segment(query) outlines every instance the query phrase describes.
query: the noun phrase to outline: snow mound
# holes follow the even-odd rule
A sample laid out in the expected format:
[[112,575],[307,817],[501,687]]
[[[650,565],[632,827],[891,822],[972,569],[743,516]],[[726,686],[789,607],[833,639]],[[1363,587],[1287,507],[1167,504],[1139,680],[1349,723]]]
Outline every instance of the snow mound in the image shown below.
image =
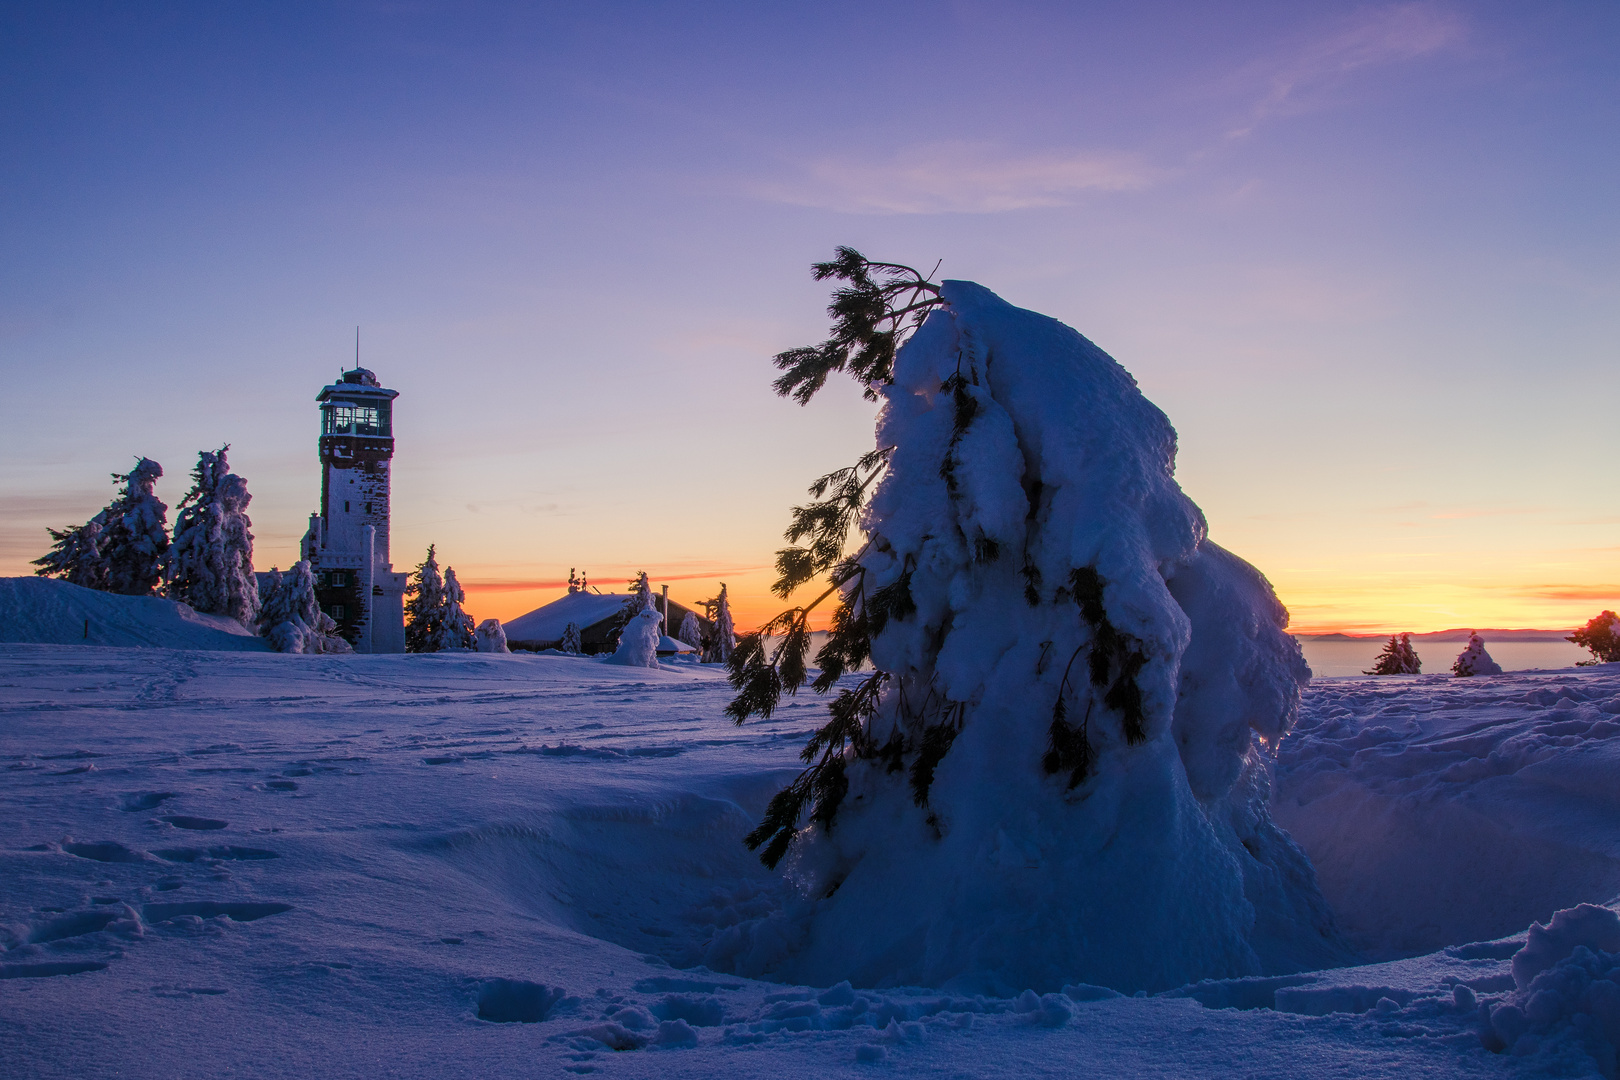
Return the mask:
[[658,667],[657,655],[660,642],[663,638],[661,631],[661,616],[652,606],[644,608],[625,625],[615,652],[603,662],[638,667]]
[[24,577],[0,579],[0,642],[243,651],[266,651],[270,646],[229,616],[199,614],[187,605],[162,598],[125,596],[89,589],[58,580]]
[[862,524],[871,539],[861,558],[867,595],[888,587],[906,591],[914,610],[893,616],[873,639],[873,665],[893,676],[864,737],[870,747],[902,747],[911,783],[880,753],[852,760],[834,828],[802,831],[784,867],[814,904],[802,947],[786,949],[769,970],[804,983],[907,984],[986,993],[1050,992],[1081,980],[1127,991],[1164,989],[1202,978],[1285,972],[1344,961],[1308,860],[1268,816],[1268,759],[1291,724],[1308,669],[1286,628],[1287,614],[1258,570],[1207,540],[1203,515],[1173,480],[1176,434],[1115,360],[1062,322],[1012,306],[975,283],[945,281],[940,307],[899,352],[878,425],[877,444],[894,450]]
[[1379,960],[1415,955],[1460,942],[1494,940],[1562,908],[1620,895],[1620,796],[1612,780],[1620,766],[1620,673],[1600,668],[1560,674],[1510,674],[1487,680],[1431,675],[1410,680],[1340,679],[1317,682],[1305,694],[1300,722],[1282,747],[1276,766],[1274,815],[1310,856],[1338,923],[1357,947]]
[[1589,1057],[1605,1078],[1617,1075],[1617,1050],[1620,1046],[1620,915],[1605,907],[1584,904],[1555,913],[1548,925],[1532,925],[1526,944],[1512,959],[1516,991],[1504,1001],[1481,1005],[1483,1043],[1491,1050],[1542,1059],[1549,1071],[1567,1075],[1564,1066],[1582,1066]]

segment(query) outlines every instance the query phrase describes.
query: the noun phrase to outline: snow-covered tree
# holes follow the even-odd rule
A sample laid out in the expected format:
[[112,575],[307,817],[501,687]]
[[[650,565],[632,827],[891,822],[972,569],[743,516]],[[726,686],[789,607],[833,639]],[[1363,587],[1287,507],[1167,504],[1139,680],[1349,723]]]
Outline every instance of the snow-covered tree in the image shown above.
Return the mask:
[[648,667],[658,667],[657,650],[662,634],[662,619],[653,602],[652,595],[649,589],[645,595],[643,607],[631,618],[622,631],[614,653],[605,662],[629,666]]
[[83,525],[70,527],[63,530],[47,529],[53,541],[53,547],[46,555],[32,562],[41,568],[35,571],[36,576],[56,578],[81,587],[106,591],[108,581],[107,565],[101,551],[101,524],[93,519]]
[[583,649],[581,637],[581,630],[577,623],[570,622],[566,625],[558,650],[569,655],[578,655],[582,653]]
[[[740,639],[730,661],[734,720],[767,715],[806,682],[810,613],[826,599],[838,602],[813,690],[834,693],[829,719],[803,750],[809,767],[771,802],[748,841],[769,865],[783,861],[805,897],[804,924],[759,936],[802,943],[763,966],[794,982],[970,986],[999,993],[1085,980],[1127,990],[1172,987],[1191,980],[1307,968],[1345,959],[1306,856],[1269,818],[1267,760],[1292,724],[1308,670],[1276,596],[1260,572],[1208,540],[1203,515],[1174,482],[1175,430],[1121,366],[1074,330],[962,280],[935,285],[913,270],[843,250],[814,273],[848,282],[833,298],[834,335],[821,346],[780,353],[778,392],[807,402],[832,370],[848,370],[882,406],[875,450],[812,486],[813,503],[795,509],[775,591],[786,598],[820,574],[819,595]],[[866,536],[852,553],[847,538],[857,524]]]
[[260,584],[258,630],[277,651],[285,653],[350,653],[353,647],[340,636],[336,622],[321,609],[316,597],[314,576],[309,561],[301,560],[284,573],[273,569]]
[[570,568],[568,583],[568,594],[572,595],[581,591],[583,587],[583,583],[576,575],[575,568]]
[[1605,610],[1565,639],[1592,651],[1593,660],[1579,662],[1584,666],[1620,662],[1620,617],[1613,611]]
[[444,580],[437,564],[434,545],[430,545],[425,560],[416,567],[409,579],[406,588],[405,621],[406,652],[431,652],[436,650],[445,606]]
[[628,597],[625,602],[623,616],[626,621],[637,616],[650,605],[655,606],[654,596],[646,571],[640,571],[637,576],[627,582]]
[[695,612],[688,611],[683,618],[677,632],[677,640],[701,650],[703,643],[703,632],[701,623]]
[[1471,632],[1467,646],[1457,657],[1452,667],[1452,674],[1457,677],[1485,676],[1502,674],[1503,670],[1486,651],[1484,640],[1478,633]]
[[252,565],[253,539],[246,510],[251,500],[245,479],[229,471],[228,444],[216,452],[202,451],[192,475],[194,485],[179,505],[167,570],[167,595],[204,613],[230,616],[250,628],[256,625],[259,592]]
[[477,625],[475,632],[477,651],[483,653],[507,653],[511,651],[502,625],[498,619],[487,619]]
[[1392,675],[1419,674],[1421,670],[1421,662],[1411,642],[1409,632],[1397,635],[1392,635],[1376,658],[1372,669],[1368,669],[1363,673],[1371,675]]
[[443,594],[444,600],[435,634],[430,643],[432,647],[428,651],[453,651],[476,649],[476,640],[473,618],[461,610],[465,597],[452,568],[446,568],[443,579]]
[[703,663],[729,663],[736,645],[735,629],[727,595],[726,585],[722,583],[717,597],[702,601],[706,616],[710,623],[710,632],[704,641]]
[[164,565],[170,545],[166,521],[167,506],[155,496],[154,486],[163,473],[160,464],[143,456],[128,474],[111,474],[115,483],[122,485],[121,495],[84,525],[61,531],[49,530],[54,543],[52,551],[34,562],[39,576],[56,577],[84,586],[131,596],[150,596],[162,581]]

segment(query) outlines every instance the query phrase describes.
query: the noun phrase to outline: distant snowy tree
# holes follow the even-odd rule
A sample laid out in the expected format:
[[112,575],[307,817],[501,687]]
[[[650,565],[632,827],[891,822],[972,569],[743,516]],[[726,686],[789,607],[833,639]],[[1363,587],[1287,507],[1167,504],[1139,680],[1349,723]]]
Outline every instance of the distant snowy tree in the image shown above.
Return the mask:
[[444,601],[435,635],[431,642],[433,647],[430,651],[452,651],[476,649],[476,640],[473,618],[463,612],[462,607],[465,597],[452,568],[446,568],[443,580],[443,591]]
[[162,581],[164,564],[170,545],[166,522],[166,505],[154,495],[155,481],[163,475],[160,464],[143,457],[128,474],[112,474],[114,482],[124,486],[120,496],[85,525],[61,531],[49,530],[54,542],[53,551],[33,563],[41,568],[35,574],[124,595],[149,596]]
[[1471,632],[1467,646],[1457,657],[1452,667],[1452,674],[1457,677],[1485,676],[1502,674],[1503,670],[1490,656],[1486,650],[1483,638],[1477,633]]
[[253,539],[246,510],[251,500],[245,479],[229,471],[226,445],[217,452],[202,451],[192,475],[194,485],[179,505],[167,573],[167,595],[202,613],[228,615],[250,628],[256,624],[259,593],[252,565]]
[[1566,639],[1591,651],[1594,659],[1580,662],[1581,666],[1620,662],[1620,617],[1613,611],[1605,610]]
[[703,643],[703,634],[701,622],[695,612],[688,611],[683,618],[676,635],[678,640],[695,648],[701,650]]
[[444,581],[437,563],[434,546],[430,545],[424,562],[419,564],[409,579],[405,590],[407,598],[405,605],[406,631],[406,651],[416,653],[436,651],[446,604]]
[[1259,571],[1207,539],[1204,516],[1174,482],[1175,430],[1118,363],[1072,329],[961,280],[935,284],[908,266],[871,262],[846,247],[814,274],[843,281],[829,306],[834,333],[823,345],[779,353],[777,392],[806,403],[834,371],[848,371],[881,407],[875,449],[811,485],[811,503],[794,509],[774,591],[785,599],[819,576],[813,597],[739,639],[729,665],[733,720],[767,716],[807,682],[811,613],[826,600],[837,604],[811,689],[833,695],[827,720],[802,750],[808,767],[771,801],[746,841],[769,866],[788,858],[794,884],[815,902],[766,931],[803,942],[769,969],[789,982],[942,985],[954,979],[1002,992],[1081,979],[1126,990],[1167,988],[1194,979],[1307,968],[1349,951],[1337,940],[1307,857],[1269,817],[1268,759],[1293,724],[1308,669],[1274,592]]
[[108,568],[101,551],[101,524],[93,519],[83,525],[70,527],[64,530],[47,529],[53,541],[53,547],[46,555],[32,562],[41,568],[35,571],[36,576],[55,578],[87,588],[106,591],[108,583]]
[[575,568],[570,568],[568,583],[568,594],[572,595],[581,591],[583,586],[582,583],[576,576]]
[[1409,632],[1397,635],[1392,635],[1376,658],[1372,669],[1365,670],[1364,674],[1375,675],[1396,675],[1419,674],[1421,670],[1421,662],[1411,642]]
[[569,622],[566,626],[558,648],[561,652],[571,655],[578,655],[582,653],[581,629],[576,622]]
[[655,606],[654,597],[646,571],[640,571],[636,577],[631,579],[627,583],[628,596],[625,602],[622,616],[625,621],[636,616],[650,605]]
[[658,667],[657,648],[662,636],[661,617],[654,605],[650,589],[645,595],[645,605],[629,621],[623,629],[618,643],[612,656],[607,659],[608,663],[642,667]]
[[352,646],[340,636],[335,621],[321,609],[316,597],[314,576],[309,561],[301,560],[284,573],[273,569],[261,583],[258,622],[259,633],[280,653],[352,653]]
[[702,657],[703,663],[729,663],[736,644],[736,636],[725,584],[721,583],[720,592],[716,597],[702,602],[710,625],[710,631],[704,642],[704,652]]
[[509,653],[510,651],[502,623],[496,619],[487,619],[477,625],[475,632],[477,651],[481,653]]

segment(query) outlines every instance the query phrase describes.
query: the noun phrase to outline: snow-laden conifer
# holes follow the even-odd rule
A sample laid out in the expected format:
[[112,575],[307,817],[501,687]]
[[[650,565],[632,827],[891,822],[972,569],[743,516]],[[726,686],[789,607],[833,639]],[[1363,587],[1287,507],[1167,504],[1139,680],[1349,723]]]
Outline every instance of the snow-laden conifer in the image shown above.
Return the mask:
[[133,596],[150,596],[161,582],[170,542],[167,532],[166,505],[154,495],[155,482],[163,475],[160,464],[143,456],[128,474],[111,474],[115,483],[122,485],[121,495],[84,525],[61,531],[50,530],[54,549],[35,563],[38,576],[57,577],[82,586]]
[[662,618],[653,603],[652,595],[649,589],[645,594],[644,605],[625,625],[613,655],[607,658],[606,662],[620,665],[658,668],[657,650],[662,634]]
[[444,580],[436,560],[435,545],[430,545],[424,561],[417,566],[408,580],[405,592],[407,597],[404,608],[406,623],[406,652],[431,652],[436,650],[443,619],[445,604]]
[[252,564],[253,540],[246,511],[251,499],[245,479],[229,471],[228,444],[216,452],[202,451],[192,474],[193,486],[179,505],[169,557],[166,591],[169,597],[186,603],[199,612],[231,616],[249,628],[256,626],[259,591]]
[[97,520],[93,519],[83,525],[69,527],[63,530],[46,528],[53,541],[52,550],[32,563],[41,568],[35,571],[36,576],[55,578],[86,588],[105,591],[108,583],[107,565],[101,550],[102,527]]
[[446,568],[443,579],[443,603],[435,635],[431,640],[432,648],[426,651],[454,651],[476,649],[476,641],[473,618],[462,610],[465,597],[452,568]]
[[570,655],[578,655],[582,653],[583,649],[581,637],[581,630],[577,623],[571,621],[566,625],[558,649],[563,653]]
[[736,645],[736,635],[725,584],[721,583],[720,591],[716,597],[702,602],[706,616],[710,623],[709,632],[703,644],[702,662],[707,663],[729,663]]
[[833,297],[834,334],[823,346],[780,353],[778,391],[806,402],[832,370],[848,370],[882,406],[875,450],[813,484],[811,504],[794,509],[775,589],[785,598],[820,575],[811,598],[739,640],[730,662],[734,720],[767,715],[807,681],[810,614],[827,599],[837,603],[812,689],[835,695],[828,720],[803,749],[808,768],[773,800],[748,841],[770,865],[782,861],[809,901],[801,925],[770,927],[755,939],[800,943],[750,963],[795,982],[948,985],[1006,993],[1082,980],[1126,990],[1173,987],[1195,979],[1288,971],[1345,959],[1306,856],[1269,817],[1268,761],[1292,723],[1308,670],[1269,582],[1253,567],[1208,540],[1203,515],[1174,482],[1175,430],[1121,366],[1074,330],[962,280],[935,285],[913,270],[843,250],[815,273],[847,282]]
[[636,577],[629,580],[627,584],[628,594],[624,606],[622,619],[627,620],[637,616],[649,606],[655,606],[654,596],[646,571],[640,571]]
[[272,570],[261,583],[261,596],[258,617],[258,630],[278,652],[327,654],[353,652],[352,646],[340,636],[336,622],[321,609],[316,597],[314,576],[309,562],[301,559],[285,572]]
[[1565,639],[1592,651],[1592,660],[1578,662],[1580,666],[1589,666],[1598,664],[1620,662],[1620,617],[1613,611],[1605,610]]
[[1392,636],[1375,659],[1373,668],[1367,670],[1363,673],[1371,675],[1392,675],[1419,674],[1421,670],[1421,662],[1411,642],[1409,632]]
[[510,648],[502,625],[498,619],[487,619],[477,625],[475,632],[477,651],[483,653],[510,653]]
[[1503,670],[1486,651],[1484,640],[1478,633],[1471,632],[1467,646],[1457,657],[1452,667],[1452,675],[1459,677],[1498,675],[1502,674]]
[[681,622],[676,635],[678,640],[697,649],[701,650],[703,643],[703,634],[701,622],[695,612],[687,611]]

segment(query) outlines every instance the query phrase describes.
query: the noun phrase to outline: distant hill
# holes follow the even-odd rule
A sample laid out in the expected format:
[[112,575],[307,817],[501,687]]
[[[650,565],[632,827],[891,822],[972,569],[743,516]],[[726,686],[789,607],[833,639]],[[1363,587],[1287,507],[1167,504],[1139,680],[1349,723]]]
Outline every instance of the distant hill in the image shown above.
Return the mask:
[[[1412,639],[1416,642],[1466,642],[1471,634],[1477,632],[1487,641],[1564,641],[1574,628],[1557,630],[1535,629],[1453,629],[1424,633],[1412,633]],[[1295,637],[1320,641],[1349,641],[1387,639],[1390,635],[1386,633],[1348,634],[1343,633],[1315,634],[1296,633]]]

